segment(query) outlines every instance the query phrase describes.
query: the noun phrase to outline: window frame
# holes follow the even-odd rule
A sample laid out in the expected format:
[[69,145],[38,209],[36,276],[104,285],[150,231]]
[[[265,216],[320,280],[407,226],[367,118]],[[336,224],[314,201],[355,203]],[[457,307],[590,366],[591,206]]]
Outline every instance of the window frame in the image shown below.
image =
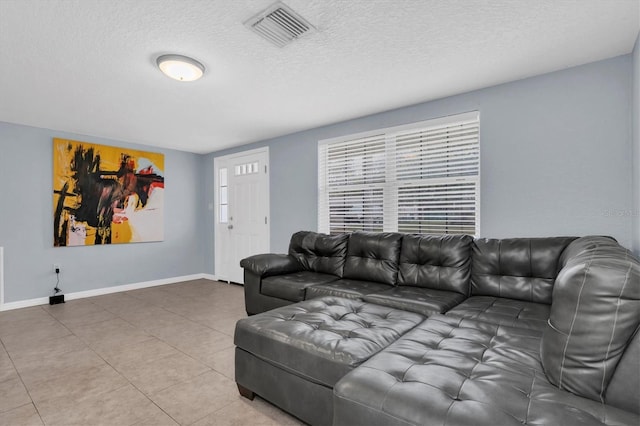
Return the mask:
[[[415,132],[422,132],[440,127],[454,126],[460,123],[476,122],[477,130],[477,173],[469,176],[435,177],[421,180],[424,186],[443,184],[451,184],[472,183],[475,187],[475,192],[471,191],[475,195],[474,226],[475,232],[471,235],[480,236],[481,210],[481,148],[480,114],[478,110],[407,124],[326,139],[318,141],[318,232],[331,233],[329,197],[331,191],[327,181],[328,175],[327,149],[330,145],[341,144],[346,144],[350,141],[357,141],[383,135],[385,142],[384,175],[384,182],[350,186],[355,189],[360,188],[383,188],[382,229],[375,229],[387,232],[398,232],[399,224],[398,219],[399,215],[398,206],[400,188],[408,188],[411,184],[409,179],[398,179],[396,168],[398,161],[398,151],[396,145],[396,140],[399,135]],[[345,191],[349,189],[349,184],[341,186],[334,186],[334,189]],[[413,179],[413,185],[417,186],[419,179]]]

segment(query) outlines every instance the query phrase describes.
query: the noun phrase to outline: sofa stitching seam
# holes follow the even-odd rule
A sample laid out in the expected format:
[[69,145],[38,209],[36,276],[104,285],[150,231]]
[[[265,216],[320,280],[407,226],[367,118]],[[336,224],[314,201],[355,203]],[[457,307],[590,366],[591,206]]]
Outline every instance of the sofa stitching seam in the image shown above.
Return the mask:
[[579,291],[576,305],[575,310],[569,331],[567,336],[562,355],[562,360],[560,368],[559,381],[558,385],[561,387],[563,386],[564,365],[566,360],[566,352],[567,352],[573,329],[574,328],[576,319],[579,312],[581,295],[583,290],[586,283],[586,279],[593,260],[594,254],[592,254],[588,262],[584,272],[583,281]]
[[620,291],[618,298],[618,302],[616,308],[612,329],[611,336],[605,355],[602,361],[603,369],[601,386],[600,393],[600,399],[603,404],[604,402],[605,379],[607,372],[607,368],[606,361],[609,355],[614,337],[615,336],[616,326],[618,319],[620,307],[620,303],[619,302],[625,289],[630,277],[633,263],[629,262],[629,267],[625,276],[625,280]]

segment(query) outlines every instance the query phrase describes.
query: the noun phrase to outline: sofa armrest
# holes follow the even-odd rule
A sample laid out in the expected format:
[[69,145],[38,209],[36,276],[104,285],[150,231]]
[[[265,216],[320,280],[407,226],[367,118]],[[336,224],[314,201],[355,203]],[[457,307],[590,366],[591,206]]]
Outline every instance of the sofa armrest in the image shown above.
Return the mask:
[[292,256],[283,254],[258,254],[241,260],[240,266],[247,270],[248,270],[262,278],[275,275],[280,275],[302,271],[303,269],[302,265]]

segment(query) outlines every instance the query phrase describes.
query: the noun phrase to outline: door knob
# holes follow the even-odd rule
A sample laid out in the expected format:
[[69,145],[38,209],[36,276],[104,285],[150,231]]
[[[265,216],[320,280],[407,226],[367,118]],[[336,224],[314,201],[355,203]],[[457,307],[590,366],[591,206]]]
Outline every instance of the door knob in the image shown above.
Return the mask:
[[233,225],[230,224],[226,227],[230,230],[233,229]]

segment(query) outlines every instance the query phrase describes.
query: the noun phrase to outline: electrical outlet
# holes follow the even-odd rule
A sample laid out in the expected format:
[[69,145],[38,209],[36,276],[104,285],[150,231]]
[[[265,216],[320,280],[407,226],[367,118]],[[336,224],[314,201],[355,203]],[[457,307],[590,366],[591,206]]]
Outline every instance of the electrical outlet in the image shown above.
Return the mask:
[[55,264],[54,262],[53,267],[54,274],[55,272],[56,274],[61,272],[61,265],[59,264]]

